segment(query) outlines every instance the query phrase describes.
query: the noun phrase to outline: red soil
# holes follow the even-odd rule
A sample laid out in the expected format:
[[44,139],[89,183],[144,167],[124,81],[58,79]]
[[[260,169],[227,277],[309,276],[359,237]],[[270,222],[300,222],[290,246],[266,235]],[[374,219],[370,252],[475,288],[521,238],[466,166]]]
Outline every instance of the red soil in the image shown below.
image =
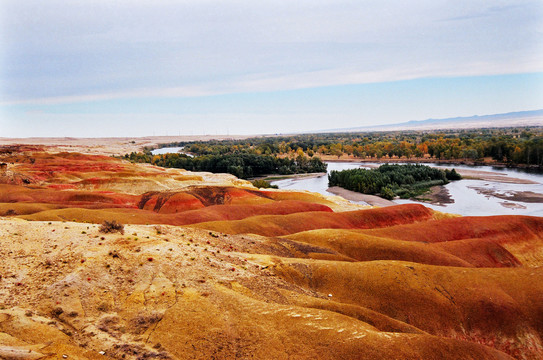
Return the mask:
[[174,213],[202,208],[206,206],[196,197],[189,193],[181,192],[174,193],[172,192],[154,192],[152,193],[147,193],[142,195],[138,205],[140,209],[148,210],[158,212],[163,214]]
[[434,243],[464,239],[481,238],[493,239],[495,242],[504,243],[521,241],[524,239],[538,237],[543,231],[543,218],[538,217],[520,216],[491,216],[487,217],[462,217],[443,219],[424,223],[404,225],[382,229],[375,229],[363,231],[365,233],[377,236],[393,238],[408,241],[414,241]]
[[462,259],[477,267],[514,267],[521,266],[521,262],[517,258],[501,245],[486,239],[468,239],[464,240],[460,240],[430,244],[429,247],[436,249],[441,249]]
[[233,234],[246,233],[252,233],[267,236],[280,236],[309,230],[330,228],[335,229],[361,229],[376,228],[427,220],[432,218],[432,211],[422,205],[414,204],[406,204],[395,206],[338,213],[298,213],[285,216],[264,216],[248,218],[240,221],[214,222],[198,224],[197,227]]
[[407,241],[414,241],[434,244],[434,248],[439,248],[466,260],[477,267],[484,267],[517,266],[521,263],[526,266],[534,267],[539,266],[543,260],[543,218],[539,217],[519,216],[493,216],[489,217],[463,217],[431,221],[423,224],[414,224],[395,226],[383,229],[360,230],[363,234]]
[[309,244],[323,248],[345,256],[354,261],[393,260],[407,261],[425,264],[467,267],[473,267],[473,264],[458,256],[443,249],[433,248],[426,244],[370,236],[351,230],[324,229],[308,231],[285,236],[285,238],[294,241],[284,245],[296,250],[296,257],[303,257],[299,252],[314,258],[323,258],[321,254],[322,250],[307,245]]
[[108,192],[73,191],[73,190],[64,191],[48,188],[31,188],[23,186],[0,184],[0,203],[15,203],[19,202],[56,204],[68,207],[76,207],[106,208],[117,207],[136,208],[139,197],[131,195]]
[[539,358],[543,350],[540,334],[543,329],[543,286],[533,283],[543,277],[543,269],[516,268],[512,269],[476,269],[447,267],[395,262],[334,262],[313,260],[312,262],[292,260],[276,266],[275,271],[286,280],[314,291],[333,294],[334,300],[367,308],[401,321],[433,334],[470,341],[494,347],[518,358]]
[[331,212],[331,209],[323,205],[292,201],[278,201],[270,204],[256,205],[216,205],[194,210],[188,210],[176,213],[158,213],[153,211],[128,208],[113,208],[91,209],[91,207],[83,208],[68,208],[43,211],[21,217],[29,220],[52,221],[71,221],[100,223],[106,220],[115,220],[121,223],[142,224],[153,224],[186,225],[210,221],[226,221],[237,220],[264,214],[270,214],[278,216],[300,212]]

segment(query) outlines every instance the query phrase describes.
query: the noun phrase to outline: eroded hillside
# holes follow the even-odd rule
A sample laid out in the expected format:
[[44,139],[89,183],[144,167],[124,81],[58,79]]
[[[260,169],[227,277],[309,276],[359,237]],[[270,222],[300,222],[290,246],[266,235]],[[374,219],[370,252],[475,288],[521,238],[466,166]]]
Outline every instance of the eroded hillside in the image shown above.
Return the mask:
[[[535,359],[543,357],[543,218],[515,216],[485,217],[448,217],[417,204],[365,209],[316,194],[258,189],[231,176],[136,165],[107,157],[68,153],[50,154],[39,149],[19,148],[1,155],[7,166],[0,175],[0,256],[0,358],[13,359],[486,359]],[[124,232],[100,233],[100,225],[104,220],[125,223]]]

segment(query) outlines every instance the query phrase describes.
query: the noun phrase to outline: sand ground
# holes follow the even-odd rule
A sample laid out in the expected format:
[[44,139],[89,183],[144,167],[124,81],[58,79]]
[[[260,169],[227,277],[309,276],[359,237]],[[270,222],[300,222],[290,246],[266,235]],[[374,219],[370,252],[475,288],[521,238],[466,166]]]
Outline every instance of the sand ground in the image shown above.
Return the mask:
[[352,191],[336,186],[327,189],[328,192],[335,194],[352,201],[361,201],[365,202],[370,205],[383,207],[386,206],[396,205],[395,203],[389,200],[384,199],[378,196],[365,194],[360,193]]
[[142,151],[144,147],[155,147],[159,144],[187,141],[196,141],[246,139],[246,138],[258,136],[257,135],[184,135],[182,136],[160,136],[138,137],[134,138],[128,137],[96,138],[71,138],[67,137],[63,138],[0,138],[0,145],[15,145],[19,144],[40,145],[50,147],[49,151],[57,151],[78,152],[87,154],[106,155],[122,155]]

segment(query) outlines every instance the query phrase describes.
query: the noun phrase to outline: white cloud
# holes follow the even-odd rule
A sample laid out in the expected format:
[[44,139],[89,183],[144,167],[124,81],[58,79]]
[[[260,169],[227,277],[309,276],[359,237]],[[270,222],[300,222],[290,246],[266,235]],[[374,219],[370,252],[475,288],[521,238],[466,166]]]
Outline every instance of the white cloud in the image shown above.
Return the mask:
[[542,5],[540,1],[509,0],[493,2],[492,6],[486,1],[362,1],[218,1],[214,0],[106,1],[59,1],[8,0],[3,3],[4,20],[1,51],[4,59],[1,78],[3,104],[57,104],[139,97],[188,97],[229,93],[275,91],[334,85],[403,80],[421,77],[485,75],[543,71]]
[[442,64],[426,64],[422,68],[403,65],[381,70],[364,72],[357,69],[337,69],[281,74],[261,74],[247,75],[230,82],[210,82],[199,85],[170,87],[142,88],[109,92],[79,95],[57,96],[0,101],[0,105],[52,105],[140,98],[180,98],[209,96],[242,93],[284,91],[342,85],[349,85],[388,82],[433,77],[447,77],[493,75],[504,73],[502,68],[515,69],[509,73],[525,73],[543,71],[542,64],[538,61],[525,61],[520,65],[518,61],[513,64],[509,63],[490,63],[483,61],[469,63],[462,67],[449,67]]

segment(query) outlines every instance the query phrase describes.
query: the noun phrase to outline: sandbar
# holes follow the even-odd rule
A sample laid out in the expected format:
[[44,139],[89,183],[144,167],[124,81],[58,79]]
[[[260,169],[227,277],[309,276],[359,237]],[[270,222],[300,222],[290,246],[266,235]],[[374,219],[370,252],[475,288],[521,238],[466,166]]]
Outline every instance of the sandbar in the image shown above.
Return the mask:
[[530,191],[513,191],[501,192],[491,189],[481,187],[469,186],[469,188],[476,190],[478,193],[489,196],[493,196],[504,200],[520,202],[529,203],[543,203],[543,194],[537,193]]
[[333,194],[338,195],[348,200],[353,201],[360,201],[365,202],[369,205],[383,207],[387,206],[398,205],[392,201],[384,199],[378,196],[365,194],[360,193],[352,191],[336,186],[327,189],[327,191]]

